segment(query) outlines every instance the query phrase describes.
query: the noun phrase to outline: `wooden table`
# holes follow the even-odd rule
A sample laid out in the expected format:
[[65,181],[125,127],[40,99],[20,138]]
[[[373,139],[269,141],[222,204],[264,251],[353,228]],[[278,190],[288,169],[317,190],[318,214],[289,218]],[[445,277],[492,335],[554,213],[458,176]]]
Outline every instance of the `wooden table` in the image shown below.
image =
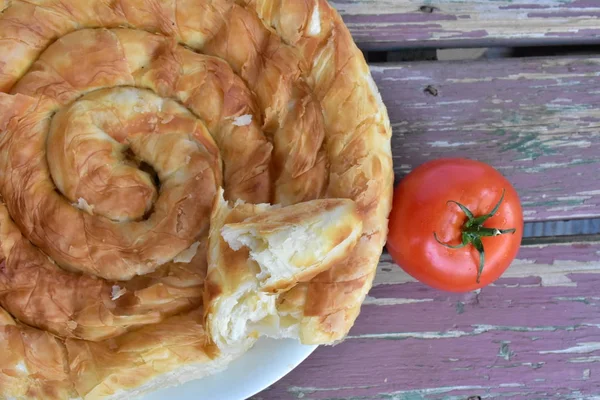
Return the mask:
[[[397,179],[426,160],[447,156],[472,157],[492,164],[513,182],[523,202],[528,234],[518,258],[500,280],[478,292],[456,295],[430,289],[408,277],[384,253],[373,288],[348,339],[336,347],[322,347],[285,378],[253,398],[257,400],[314,399],[462,400],[473,399],[600,399],[600,236],[588,234],[600,231],[600,188],[600,59],[599,55],[499,59],[455,62],[438,61],[372,64],[372,73],[382,92],[393,125],[393,153]],[[380,51],[411,47],[426,48],[504,45],[508,46],[600,43],[600,0],[431,0],[339,0],[331,2],[341,13],[362,49]],[[584,233],[576,236],[547,236],[557,234]]]

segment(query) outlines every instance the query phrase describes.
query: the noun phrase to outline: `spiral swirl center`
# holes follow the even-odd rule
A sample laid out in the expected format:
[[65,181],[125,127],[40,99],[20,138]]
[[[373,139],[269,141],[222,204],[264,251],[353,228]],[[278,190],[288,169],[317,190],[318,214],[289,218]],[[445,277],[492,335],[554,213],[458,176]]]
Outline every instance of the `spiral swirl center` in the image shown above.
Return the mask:
[[[72,203],[90,213],[101,215],[116,221],[140,220],[151,210],[158,195],[151,174],[138,168],[143,161],[152,167],[167,188],[170,184],[169,178],[178,171],[182,174],[189,173],[190,163],[198,149],[193,143],[193,138],[209,136],[204,124],[185,108],[172,100],[162,98],[148,91],[132,88],[101,89],[86,95],[56,114],[51,124],[47,141],[47,158],[53,181],[57,187]],[[134,154],[133,160],[126,155],[129,150]],[[162,145],[158,153],[156,146]]]

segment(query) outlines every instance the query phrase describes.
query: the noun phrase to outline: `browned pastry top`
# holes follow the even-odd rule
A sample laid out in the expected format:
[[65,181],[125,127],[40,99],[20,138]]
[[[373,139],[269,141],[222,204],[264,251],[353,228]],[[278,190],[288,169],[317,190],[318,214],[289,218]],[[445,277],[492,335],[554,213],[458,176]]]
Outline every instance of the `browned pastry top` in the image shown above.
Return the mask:
[[299,318],[299,337],[303,343],[329,344],[343,339],[353,324],[372,282],[385,239],[393,180],[389,118],[364,60],[338,14],[325,0],[118,0],[16,0],[0,2],[0,171],[0,252],[0,398],[94,398],[128,393],[134,395],[211,373],[227,357],[211,345],[204,330],[202,302],[207,265],[207,239],[214,197],[223,186],[225,199],[253,204],[268,203],[285,206],[320,198],[353,199],[363,230],[351,253],[328,269],[278,295],[278,307]]

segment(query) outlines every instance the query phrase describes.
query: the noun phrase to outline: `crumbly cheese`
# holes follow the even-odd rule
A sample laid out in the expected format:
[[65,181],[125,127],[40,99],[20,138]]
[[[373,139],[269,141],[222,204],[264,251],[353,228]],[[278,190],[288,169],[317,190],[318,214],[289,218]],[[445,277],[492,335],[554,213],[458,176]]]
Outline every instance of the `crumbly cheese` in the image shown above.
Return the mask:
[[28,370],[24,362],[22,361],[21,361],[15,365],[15,369],[16,369],[22,372],[28,373]]
[[86,200],[80,197],[77,203],[73,203],[72,205],[77,208],[86,212],[91,215],[93,215],[93,212],[94,206],[89,204]]
[[233,125],[238,126],[246,126],[251,124],[252,120],[252,115],[249,114],[245,114],[234,118]]
[[126,293],[126,289],[121,287],[117,285],[113,285],[112,288],[111,294],[111,298],[113,301],[116,300],[122,296]]
[[311,36],[315,36],[320,34],[321,32],[320,15],[319,6],[317,2],[313,10],[308,28],[308,34]]

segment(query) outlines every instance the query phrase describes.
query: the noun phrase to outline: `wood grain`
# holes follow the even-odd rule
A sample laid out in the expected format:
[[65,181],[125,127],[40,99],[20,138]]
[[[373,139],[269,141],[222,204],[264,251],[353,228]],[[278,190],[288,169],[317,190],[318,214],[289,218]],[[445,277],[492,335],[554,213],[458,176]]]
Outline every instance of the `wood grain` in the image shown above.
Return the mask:
[[332,0],[331,4],[338,9],[360,47],[367,50],[384,50],[411,47],[444,47],[543,44],[575,44],[600,42],[600,4],[595,0],[466,0]]
[[387,106],[393,129],[392,145],[397,179],[425,161],[442,157],[467,157],[488,162],[502,172],[516,187],[523,203],[526,221],[552,220],[600,216],[600,134],[600,57],[588,58],[535,58],[469,62],[444,62],[372,65],[372,73]]
[[464,294],[451,294],[430,289],[410,278],[386,258],[382,260],[375,284],[348,339],[336,347],[321,347],[299,367],[270,388],[255,396],[254,400],[297,399],[309,400],[376,399],[399,400],[465,400],[470,396],[494,399],[591,399],[597,392],[600,379],[600,296],[597,289],[600,284],[600,243],[573,243],[569,244],[523,247],[516,261],[501,279],[480,291]]

